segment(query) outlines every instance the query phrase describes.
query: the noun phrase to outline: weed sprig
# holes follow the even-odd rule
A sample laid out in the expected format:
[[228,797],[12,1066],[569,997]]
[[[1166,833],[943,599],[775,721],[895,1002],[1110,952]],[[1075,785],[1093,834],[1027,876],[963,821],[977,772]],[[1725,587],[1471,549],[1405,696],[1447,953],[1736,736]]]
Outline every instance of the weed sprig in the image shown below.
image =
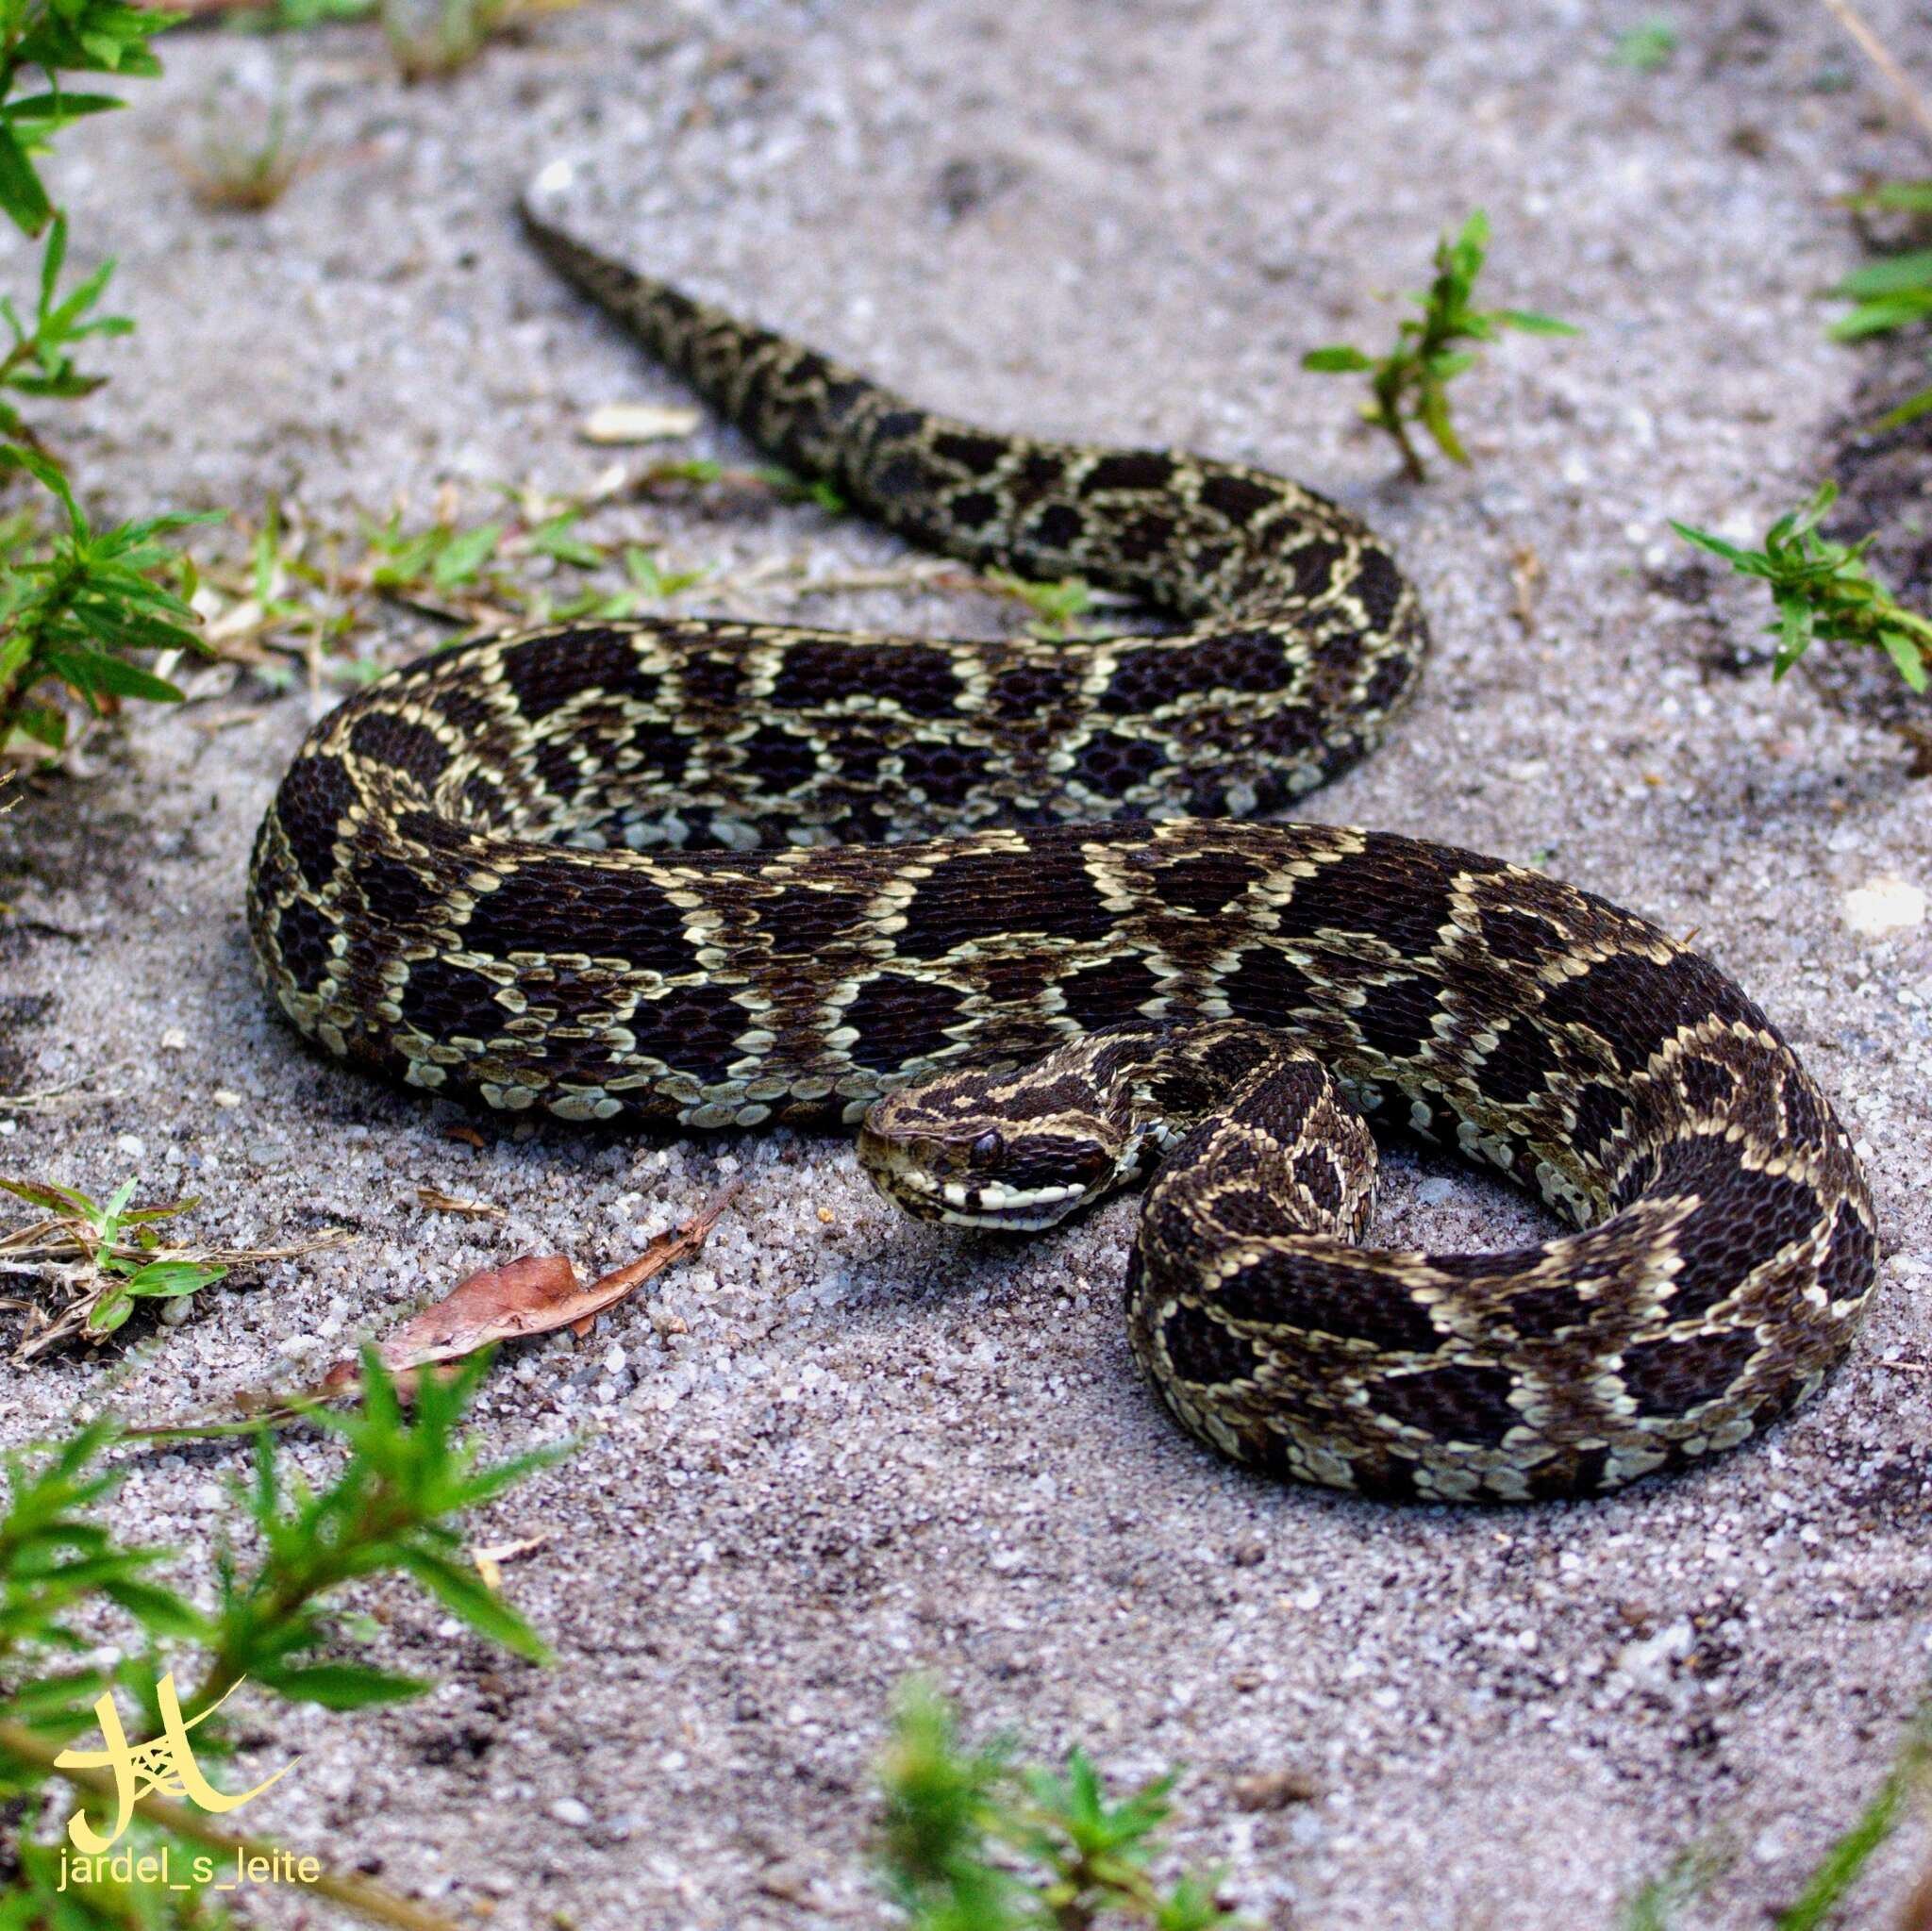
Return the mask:
[[36,686],[55,679],[98,717],[109,713],[123,697],[178,702],[183,692],[166,678],[129,660],[125,652],[208,655],[188,599],[169,586],[171,577],[192,595],[193,568],[162,540],[173,531],[218,518],[207,514],[169,513],[96,532],[91,526],[59,468],[37,450],[0,444],[0,462],[26,470],[56,497],[67,520],[66,531],[24,546],[0,582],[0,750],[13,729],[58,752],[68,741],[68,713],[59,704],[36,698]]
[[961,1742],[954,1710],[927,1687],[915,1683],[902,1690],[878,1773],[886,1805],[878,1856],[887,1891],[913,1931],[1084,1931],[1104,1915],[1154,1931],[1236,1931],[1241,1921],[1217,1905],[1212,1879],[1185,1874],[1165,1888],[1150,1874],[1161,1828],[1171,1814],[1172,1775],[1154,1780],[1115,1802],[1086,1755],[1073,1749],[1060,1771],[1014,1765],[1007,1745],[972,1750]]
[[93,1276],[81,1318],[90,1336],[104,1337],[124,1325],[140,1299],[174,1299],[191,1295],[226,1276],[226,1266],[180,1257],[163,1249],[158,1224],[192,1208],[194,1200],[174,1201],[137,1209],[131,1205],[137,1182],[129,1176],[103,1205],[77,1190],[50,1183],[0,1177],[0,1190],[49,1210],[80,1249]]
[[[1771,1931],[1823,1931],[1875,1855],[1910,1813],[1914,1801],[1932,1794],[1932,1700],[1908,1722],[1897,1754],[1870,1801],[1807,1873],[1797,1898],[1773,1920]],[[1695,1900],[1723,1867],[1724,1857],[1705,1846],[1681,1855],[1664,1874],[1646,1882],[1624,1907],[1618,1931],[1670,1931],[1678,1908]],[[1896,1921],[1900,1931],[1911,1931],[1924,1921],[1911,1906]],[[1932,1894],[1932,1870],[1913,1895],[1915,1900]]]
[[1302,367],[1321,373],[1362,373],[1370,376],[1371,400],[1362,407],[1365,420],[1394,437],[1407,475],[1420,481],[1426,473],[1409,428],[1419,424],[1447,458],[1463,466],[1471,462],[1450,415],[1447,384],[1475,362],[1475,351],[1458,344],[1492,342],[1508,329],[1544,336],[1574,336],[1580,332],[1572,325],[1534,311],[1511,308],[1478,310],[1473,305],[1474,285],[1486,260],[1491,230],[1486,213],[1478,208],[1454,238],[1441,237],[1434,255],[1435,277],[1426,292],[1408,296],[1423,311],[1420,318],[1401,321],[1395,348],[1379,358],[1348,344],[1313,349],[1302,358]]
[[1766,581],[1778,613],[1768,631],[1779,640],[1772,675],[1780,679],[1818,638],[1883,651],[1913,691],[1925,692],[1932,658],[1932,621],[1897,604],[1862,561],[1874,537],[1847,545],[1830,541],[1816,532],[1837,497],[1836,484],[1826,481],[1803,507],[1774,522],[1758,550],[1745,550],[1704,530],[1673,521],[1671,526],[1680,537],[1724,559],[1736,571]]
[[[1851,341],[1894,332],[1932,316],[1932,249],[1919,248],[1884,256],[1845,275],[1826,292],[1828,298],[1851,303],[1851,309],[1833,324],[1828,332],[1837,341]],[[1932,213],[1932,181],[1894,181],[1848,198],[1849,205],[1924,216]],[[1932,410],[1932,385],[1919,391],[1876,420],[1872,426],[1881,432],[1903,426]]]

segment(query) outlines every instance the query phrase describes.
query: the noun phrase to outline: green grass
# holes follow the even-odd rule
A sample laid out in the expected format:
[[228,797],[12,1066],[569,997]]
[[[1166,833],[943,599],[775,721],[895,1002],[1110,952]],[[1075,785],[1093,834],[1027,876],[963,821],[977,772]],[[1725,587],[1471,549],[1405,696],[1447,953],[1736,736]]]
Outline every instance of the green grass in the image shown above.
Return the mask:
[[1680,36],[1674,24],[1665,16],[1654,15],[1617,34],[1612,45],[1612,58],[1617,64],[1638,72],[1653,72],[1668,64],[1677,51]]
[[[1853,1917],[1840,1913],[1876,1852],[1889,1840],[1914,1807],[1932,1795],[1932,1701],[1908,1722],[1897,1755],[1871,1800],[1807,1873],[1796,1899],[1771,1919],[1771,1931],[1857,1931],[1880,1923],[1867,1912]],[[1618,1931],[1673,1931],[1678,1911],[1700,1896],[1723,1867],[1722,1857],[1702,1846],[1681,1855],[1665,1873],[1642,1886],[1620,1914]],[[1917,1922],[1895,1920],[1899,1931],[1922,1931]]]

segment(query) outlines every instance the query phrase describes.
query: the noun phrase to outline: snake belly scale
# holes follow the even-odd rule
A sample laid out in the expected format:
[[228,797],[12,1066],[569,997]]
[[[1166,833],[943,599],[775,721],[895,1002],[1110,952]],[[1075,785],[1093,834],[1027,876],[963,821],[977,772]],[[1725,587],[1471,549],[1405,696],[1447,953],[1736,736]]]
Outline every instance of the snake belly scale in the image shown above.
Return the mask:
[[[770,452],[916,542],[1041,578],[1077,574],[1175,615],[1176,632],[1073,641],[942,641],[676,617],[565,624],[483,640],[423,658],[364,689],[309,732],[263,822],[249,872],[249,926],[267,984],[292,1023],[334,1056],[429,1092],[579,1121],[674,1121],[699,1127],[867,1120],[861,1149],[880,1186],[917,1213],[1036,1226],[1159,1162],[1129,1275],[1134,1348],[1171,1409],[1199,1438],[1247,1463],[1365,1494],[1497,1500],[1597,1492],[1744,1440],[1813,1389],[1846,1346],[1874,1279],[1874,1220],[1858,1163],[1828,1103],[1764,1015],[1717,969],[1631,913],[1539,874],[1441,845],[1347,827],[1260,821],[1371,749],[1411,686],[1426,640],[1416,597],[1381,541],[1349,513],[1287,479],[1174,453],[1049,443],[936,417],[830,360],[603,258],[526,209],[527,232],[549,260]],[[1547,1201],[1578,1230],[1519,1251],[1455,1257],[1355,1247],[1374,1174],[1364,1115],[1493,1165]]]

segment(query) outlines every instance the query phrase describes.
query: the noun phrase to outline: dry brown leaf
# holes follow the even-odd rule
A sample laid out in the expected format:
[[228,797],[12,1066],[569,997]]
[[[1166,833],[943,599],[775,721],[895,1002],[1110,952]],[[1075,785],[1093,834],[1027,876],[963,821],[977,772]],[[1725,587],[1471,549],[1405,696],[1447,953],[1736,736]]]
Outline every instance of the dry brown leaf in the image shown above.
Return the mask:
[[[441,1302],[411,1318],[377,1347],[378,1357],[392,1373],[456,1360],[495,1342],[547,1333],[567,1325],[581,1337],[598,1314],[626,1299],[637,1288],[671,1264],[698,1250],[742,1183],[733,1181],[688,1223],[652,1240],[639,1257],[602,1276],[588,1289],[580,1288],[573,1263],[563,1256],[528,1257],[467,1276]],[[330,1369],[322,1385],[330,1392],[349,1390],[359,1379],[359,1364],[342,1360]]]
[[1516,547],[1511,556],[1511,574],[1514,613],[1524,634],[1531,635],[1536,627],[1536,604],[1538,591],[1545,574],[1541,558],[1533,547],[1524,544]]

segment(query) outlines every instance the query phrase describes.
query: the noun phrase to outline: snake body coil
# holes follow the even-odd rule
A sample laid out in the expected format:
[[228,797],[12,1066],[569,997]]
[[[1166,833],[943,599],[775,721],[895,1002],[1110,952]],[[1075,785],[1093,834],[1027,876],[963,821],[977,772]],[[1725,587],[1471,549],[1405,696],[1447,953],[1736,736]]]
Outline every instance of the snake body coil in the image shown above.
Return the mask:
[[[916,409],[858,375],[600,258],[531,215],[529,232],[552,261],[770,451],[916,541],[1041,577],[1077,574],[1177,613],[1178,635],[957,643],[678,618],[557,625],[433,655],[369,686],[309,733],[262,824],[250,872],[250,929],[267,982],[295,1025],[340,1057],[427,1090],[576,1120],[674,1120],[703,1127],[861,1118],[874,1176],[917,1213],[1037,1225],[1167,1156],[1136,1251],[1128,1304],[1136,1348],[1170,1407],[1195,1434],[1242,1459],[1362,1493],[1500,1499],[1601,1490],[1743,1439],[1813,1388],[1846,1344],[1874,1279],[1873,1211],[1843,1128],[1774,1028],[1718,970],[1626,911],[1541,875],[1452,848],[1344,827],[1229,822],[1277,808],[1364,753],[1410,687],[1425,641],[1416,599],[1380,541],[1343,510],[1286,480],[1232,463],[999,436]],[[1459,1257],[1355,1249],[1372,1171],[1357,1110],[1500,1167],[1580,1227],[1538,1248]]]

